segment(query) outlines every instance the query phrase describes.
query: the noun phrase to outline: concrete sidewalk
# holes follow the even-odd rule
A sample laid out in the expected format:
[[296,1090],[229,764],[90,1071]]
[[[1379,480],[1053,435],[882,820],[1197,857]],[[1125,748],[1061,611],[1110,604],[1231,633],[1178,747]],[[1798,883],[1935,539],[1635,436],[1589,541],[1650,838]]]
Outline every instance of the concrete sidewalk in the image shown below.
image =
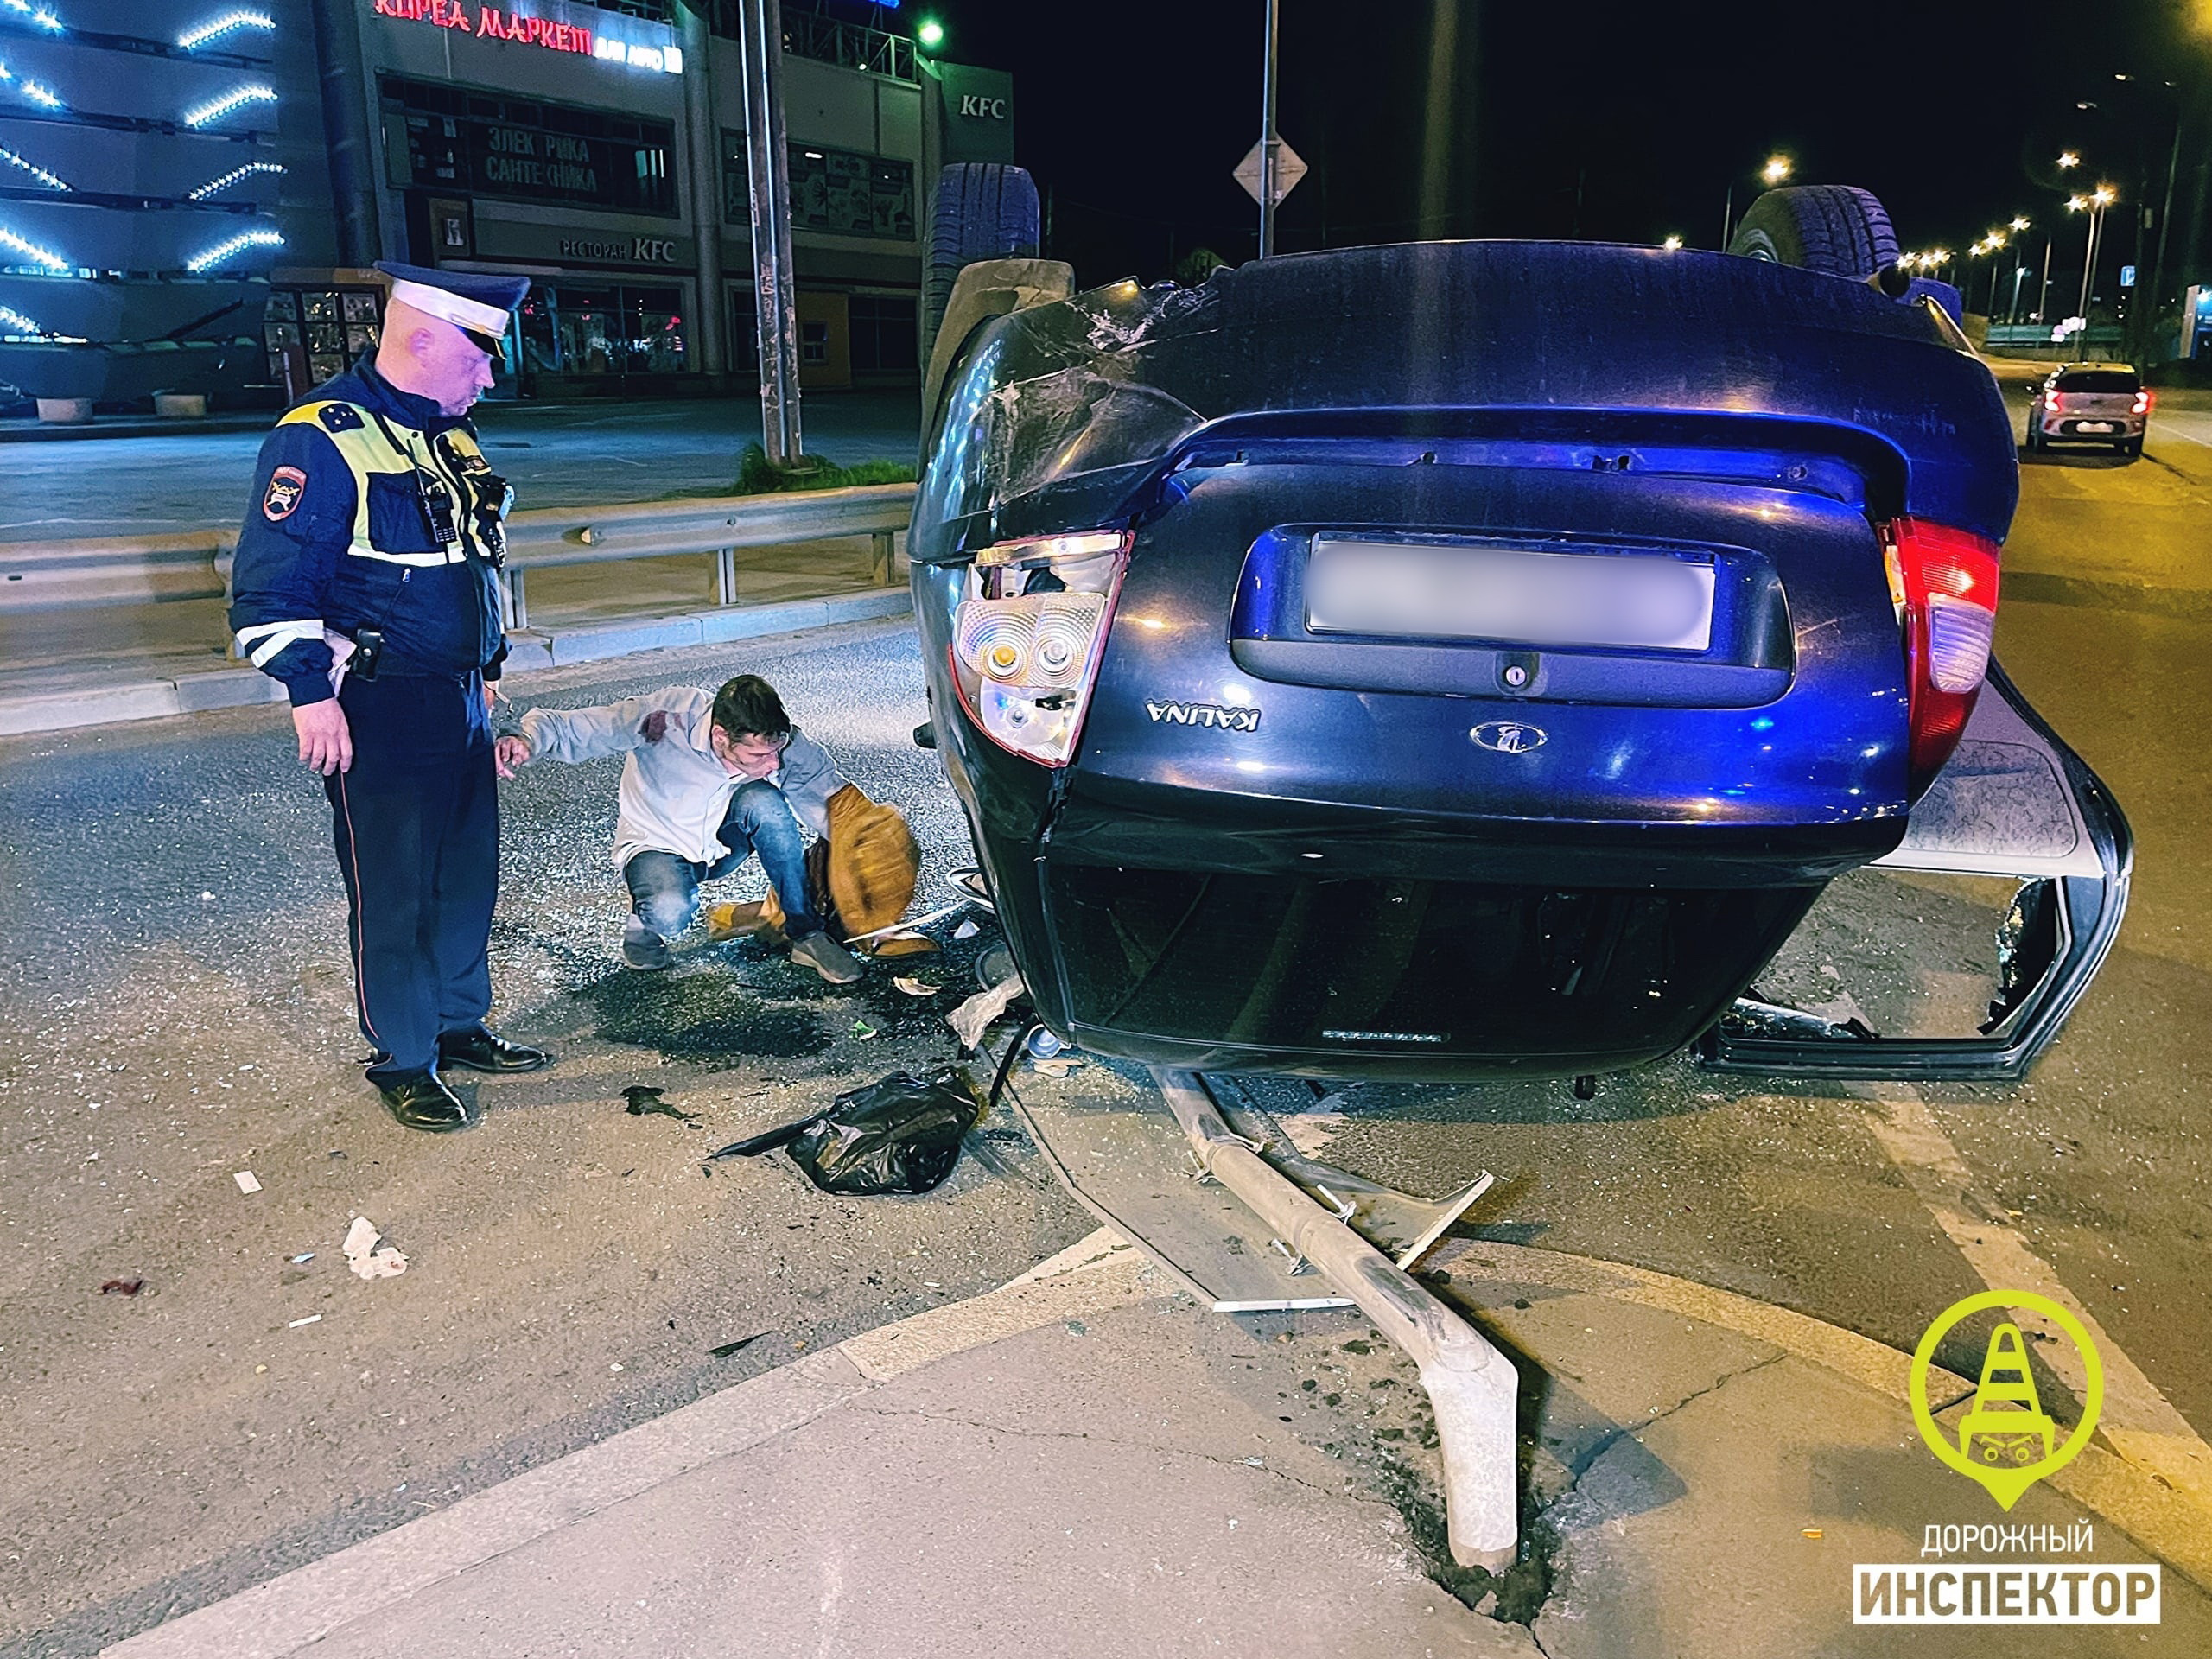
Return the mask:
[[[1475,1307],[1523,1370],[1526,1560],[1502,1581],[1459,1572],[1443,1556],[1425,1402],[1409,1368],[1351,1312],[1222,1319],[1171,1295],[1138,1253],[1102,1230],[1007,1287],[849,1339],[107,1649],[115,1659],[269,1659],[308,1649],[330,1659],[655,1655],[1463,1655],[1568,1659],[1897,1653],[1897,1633],[1850,1623],[1851,1564],[1917,1561],[1925,1525],[1998,1518],[1993,1504],[1920,1446],[1903,1400],[1905,1356],[1833,1326],[1662,1274],[1513,1245],[1452,1242],[1430,1277]],[[2060,1565],[2165,1560],[2163,1622],[2156,1630],[2068,1630],[2064,1653],[2212,1652],[2212,1533],[2203,1515],[2095,1448],[2004,1518],[2062,1528],[2095,1511],[2095,1548]],[[1910,1644],[1932,1654],[2012,1652],[2012,1634],[1957,1629]]]

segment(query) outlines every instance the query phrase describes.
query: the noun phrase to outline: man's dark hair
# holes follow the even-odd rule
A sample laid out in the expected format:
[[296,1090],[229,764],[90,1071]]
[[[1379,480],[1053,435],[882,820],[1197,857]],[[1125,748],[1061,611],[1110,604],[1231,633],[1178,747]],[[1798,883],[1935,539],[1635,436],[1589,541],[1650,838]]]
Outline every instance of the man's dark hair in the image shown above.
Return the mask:
[[733,741],[749,735],[772,740],[781,739],[791,731],[791,722],[773,686],[757,675],[741,675],[728,681],[716,694],[711,714],[712,723]]

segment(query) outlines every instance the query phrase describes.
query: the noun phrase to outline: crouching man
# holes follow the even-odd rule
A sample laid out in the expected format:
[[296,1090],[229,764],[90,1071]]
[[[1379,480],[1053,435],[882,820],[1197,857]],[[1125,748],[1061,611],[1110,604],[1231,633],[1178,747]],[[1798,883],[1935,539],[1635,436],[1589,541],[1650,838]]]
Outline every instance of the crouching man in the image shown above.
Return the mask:
[[828,834],[828,802],[845,782],[829,754],[791,723],[775,690],[758,675],[733,677],[715,693],[680,686],[599,707],[574,709],[531,709],[497,744],[494,759],[502,777],[539,758],[572,763],[625,753],[614,857],[629,888],[633,907],[623,936],[622,958],[629,968],[649,971],[672,965],[668,941],[688,927],[698,910],[700,884],[730,874],[757,854],[783,912],[791,957],[836,985],[858,981],[861,967],[810,909],[802,824],[818,836]]

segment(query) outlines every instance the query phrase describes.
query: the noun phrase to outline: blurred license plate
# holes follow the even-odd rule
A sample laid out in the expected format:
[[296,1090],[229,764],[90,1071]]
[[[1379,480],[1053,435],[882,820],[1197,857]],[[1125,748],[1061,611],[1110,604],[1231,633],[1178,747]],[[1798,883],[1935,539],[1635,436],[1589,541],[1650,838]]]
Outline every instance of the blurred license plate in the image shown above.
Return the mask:
[[2085,433],[2108,433],[2114,429],[2113,423],[2084,421],[2076,423],[2075,430]]
[[1306,624],[1311,632],[1501,640],[1534,645],[1700,652],[1710,645],[1715,568],[1659,554],[1598,555],[1552,553],[1491,545],[1382,542],[1324,534],[1314,537],[1306,573]]

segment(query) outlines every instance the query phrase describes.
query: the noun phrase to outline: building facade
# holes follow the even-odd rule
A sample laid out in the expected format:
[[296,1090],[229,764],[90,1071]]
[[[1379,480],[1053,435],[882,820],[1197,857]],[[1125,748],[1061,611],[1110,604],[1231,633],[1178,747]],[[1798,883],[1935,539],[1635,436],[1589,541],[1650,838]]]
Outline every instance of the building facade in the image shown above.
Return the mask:
[[[265,10],[199,0],[0,0],[0,332],[73,334],[109,348],[193,321],[190,275],[253,348],[227,370],[297,396],[374,340],[382,294],[366,267],[379,258],[530,277],[501,394],[550,397],[719,391],[756,374],[744,90],[733,0],[262,0]],[[861,19],[896,14],[831,0],[792,0],[785,11],[784,87],[803,386],[813,389],[912,384],[928,170],[946,159],[1012,159],[1010,78],[921,59],[911,41]],[[131,107],[173,111],[131,130],[18,111],[20,83],[117,85],[116,63],[133,73]],[[56,302],[61,270],[22,270],[19,241],[86,278],[68,304]],[[18,5],[56,8],[60,29],[9,25]],[[101,200],[53,188],[41,175],[75,187],[67,169],[103,181]],[[11,295],[16,282],[49,283],[41,309]],[[128,15],[143,39],[118,47],[105,26]],[[242,238],[202,274],[190,262],[226,238]],[[194,126],[186,118],[241,95],[244,100]],[[219,31],[190,49],[175,43],[210,28]],[[238,175],[199,200],[194,191],[232,172]]]

